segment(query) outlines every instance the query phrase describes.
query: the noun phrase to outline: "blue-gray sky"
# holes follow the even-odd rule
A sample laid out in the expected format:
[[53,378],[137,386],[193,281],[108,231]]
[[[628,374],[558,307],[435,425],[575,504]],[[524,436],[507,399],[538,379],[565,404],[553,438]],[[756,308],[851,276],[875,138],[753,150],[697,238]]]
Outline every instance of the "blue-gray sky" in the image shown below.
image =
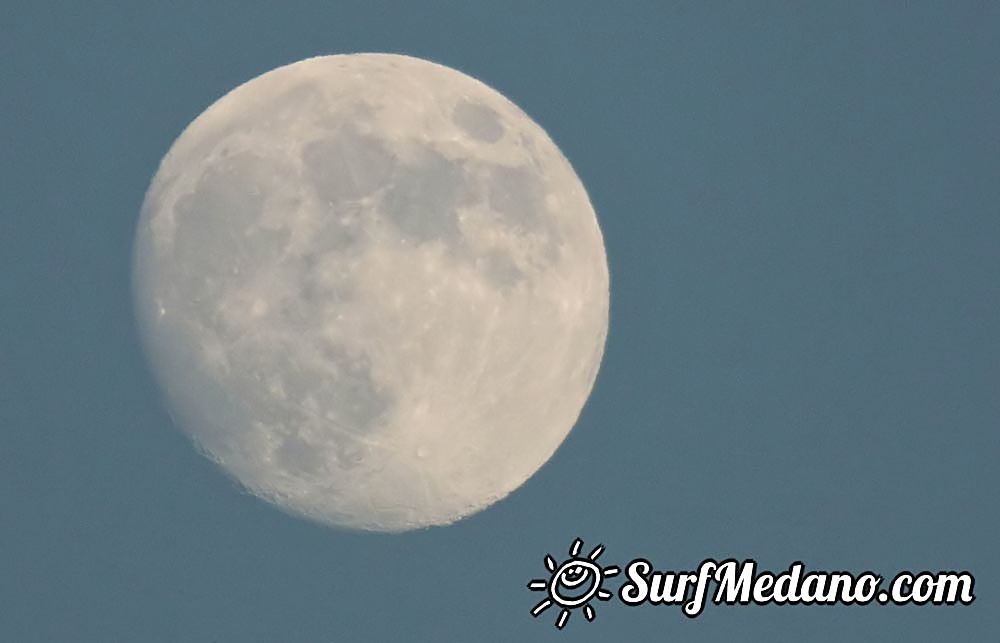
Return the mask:
[[[997,495],[1000,473],[1000,6],[991,2],[606,2],[243,2],[105,3],[5,2],[0,12],[0,640],[24,642],[240,642],[601,640],[798,641],[991,639],[1000,627]],[[138,348],[129,292],[131,241],[143,195],[159,160],[182,128],[229,88],[270,69],[311,55],[384,50],[429,58],[476,76],[506,94],[549,131],[590,191],[605,235],[612,277],[611,325],[603,368],[579,424],[549,464],[504,502],[453,526],[394,536],[334,531],[290,517],[239,490],[172,425]],[[563,633],[526,613],[537,598],[523,584],[542,573],[542,555],[561,552],[574,536],[607,544],[607,563],[646,555],[659,567],[688,569],[706,557],[753,557],[776,570],[796,559],[825,570],[967,569],[977,574],[976,603],[969,607],[711,607],[694,621],[672,608],[600,604],[594,624],[575,616]]]

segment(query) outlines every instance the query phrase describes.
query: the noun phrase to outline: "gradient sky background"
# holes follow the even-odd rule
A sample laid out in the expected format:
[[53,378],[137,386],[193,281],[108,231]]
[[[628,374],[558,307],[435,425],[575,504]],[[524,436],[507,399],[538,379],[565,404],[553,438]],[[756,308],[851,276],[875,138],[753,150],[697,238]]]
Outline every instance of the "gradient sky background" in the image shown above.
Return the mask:
[[[731,2],[239,2],[106,3],[6,2],[0,8],[0,638],[12,642],[239,642],[609,640],[761,641],[992,640],[999,629],[1000,353],[1000,7],[995,3]],[[129,292],[131,242],[141,202],[158,162],[182,128],[231,87],[277,66],[317,54],[384,50],[429,58],[476,76],[507,95],[549,131],[589,189],[605,234],[612,276],[611,332],[596,388],[575,430],[547,466],[509,499],[454,526],[398,535],[337,532],[293,518],[240,491],[172,425],[138,348]],[[812,569],[880,570],[968,569],[978,576],[972,607],[712,607],[693,621],[674,608],[601,604],[591,625],[575,614],[564,633],[527,613],[539,596],[525,590],[548,551],[561,555],[574,536],[607,544],[607,564],[646,555],[661,569],[689,569],[706,557],[753,557],[774,570],[800,558]]]

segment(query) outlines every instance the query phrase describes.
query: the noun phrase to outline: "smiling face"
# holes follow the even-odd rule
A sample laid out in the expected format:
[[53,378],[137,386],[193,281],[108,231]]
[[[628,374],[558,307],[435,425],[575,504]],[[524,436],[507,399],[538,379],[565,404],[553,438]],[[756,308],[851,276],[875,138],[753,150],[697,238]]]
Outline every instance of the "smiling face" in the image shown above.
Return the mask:
[[570,588],[574,588],[581,584],[587,577],[587,571],[582,565],[576,564],[563,571],[561,575],[560,581],[563,586]]
[[589,560],[576,558],[565,561],[554,574],[549,589],[553,600],[565,607],[571,607],[583,604],[591,599],[600,587],[601,570],[598,566]]

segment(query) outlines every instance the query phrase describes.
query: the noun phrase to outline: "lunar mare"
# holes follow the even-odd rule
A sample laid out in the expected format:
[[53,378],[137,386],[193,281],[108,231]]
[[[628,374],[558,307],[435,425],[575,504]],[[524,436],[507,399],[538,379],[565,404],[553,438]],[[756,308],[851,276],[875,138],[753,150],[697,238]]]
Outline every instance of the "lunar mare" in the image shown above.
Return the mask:
[[178,423],[204,452],[247,489],[287,511],[329,525],[389,532],[450,523],[506,497],[549,459],[574,425],[595,381],[607,333],[609,286],[603,239],[587,194],[570,165],[544,131],[504,96],[459,71],[411,57],[382,54],[354,54],[313,58],[273,70],[234,89],[188,125],[163,160],[146,195],[135,239],[134,288],[138,321],[150,363]]

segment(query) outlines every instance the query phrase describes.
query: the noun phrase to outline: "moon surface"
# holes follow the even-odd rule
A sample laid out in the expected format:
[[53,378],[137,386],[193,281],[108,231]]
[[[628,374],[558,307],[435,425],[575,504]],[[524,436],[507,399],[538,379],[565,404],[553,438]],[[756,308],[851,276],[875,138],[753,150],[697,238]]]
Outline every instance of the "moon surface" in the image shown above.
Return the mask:
[[447,67],[399,54],[350,54],[308,59],[270,71],[236,88],[208,108],[185,129],[162,161],[146,196],[136,234],[133,278],[138,321],[148,357],[175,419],[202,451],[249,491],[293,514],[333,526],[390,532],[448,523],[489,506],[520,486],[550,458],[575,423],[596,379],[608,329],[609,280],[603,240],[592,205],[574,170],[544,131],[514,104],[481,82]]

